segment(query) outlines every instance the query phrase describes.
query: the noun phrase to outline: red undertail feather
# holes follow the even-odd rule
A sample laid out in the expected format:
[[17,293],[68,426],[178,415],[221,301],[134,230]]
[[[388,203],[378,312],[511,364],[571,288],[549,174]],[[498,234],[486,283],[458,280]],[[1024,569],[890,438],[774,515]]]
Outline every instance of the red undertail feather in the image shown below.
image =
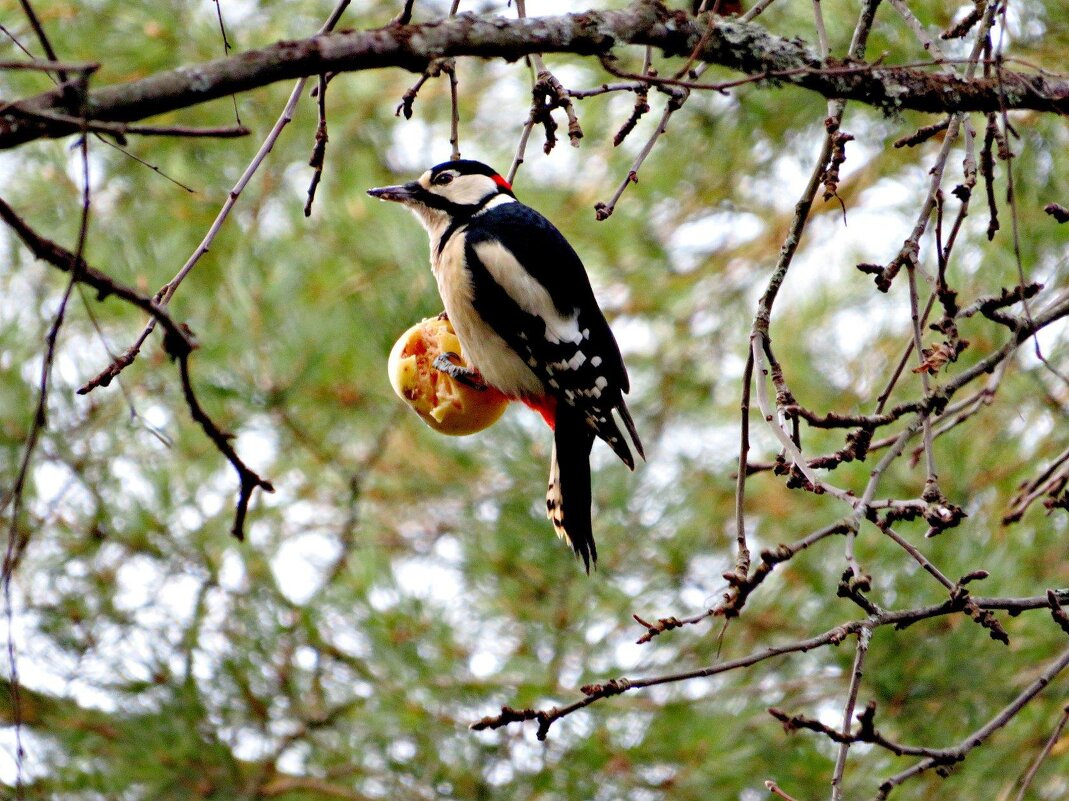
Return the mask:
[[547,395],[548,396],[536,397],[526,396],[521,398],[521,401],[530,408],[541,415],[551,430],[555,430],[556,426],[556,419],[557,401],[556,397]]

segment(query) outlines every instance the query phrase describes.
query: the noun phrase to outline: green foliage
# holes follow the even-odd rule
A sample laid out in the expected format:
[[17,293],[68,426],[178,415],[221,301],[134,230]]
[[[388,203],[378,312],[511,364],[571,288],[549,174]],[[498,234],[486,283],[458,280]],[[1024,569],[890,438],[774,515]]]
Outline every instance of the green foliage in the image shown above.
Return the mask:
[[[154,337],[116,383],[81,397],[73,393],[133,340],[145,321],[126,304],[76,291],[60,338],[45,430],[32,467],[17,535],[29,541],[14,582],[28,798],[522,799],[761,799],[771,778],[800,799],[824,797],[837,750],[822,736],[786,733],[765,711],[771,705],[839,726],[854,652],[850,644],[772,659],[742,671],[613,696],[556,723],[541,744],[531,723],[476,734],[468,725],[501,709],[572,704],[583,684],[692,670],[814,635],[863,614],[835,592],[844,566],[841,537],[828,537],[776,569],[722,634],[719,617],[634,645],[644,630],[630,619],[693,615],[718,603],[734,560],[734,498],[741,382],[751,322],[823,136],[824,100],[796,89],[742,88],[730,96],[694,94],[607,221],[594,222],[593,203],[609,197],[658,121],[666,97],[651,91],[652,110],[617,151],[609,143],[633,104],[631,94],[576,101],[586,136],[577,152],[563,139],[548,157],[535,130],[515,190],[558,224],[583,257],[630,364],[633,408],[650,460],[631,476],[597,445],[594,482],[599,569],[587,578],[544,520],[542,500],[550,440],[540,420],[518,407],[486,433],[456,441],[433,434],[391,394],[384,365],[393,340],[414,321],[440,311],[422,230],[398,208],[367,199],[364,189],[410,177],[449,155],[449,88],[444,78],[425,85],[409,122],[393,112],[415,75],[388,70],[340,75],[330,83],[327,165],[311,217],[303,217],[316,115],[308,97],[169,309],[197,335],[192,380],[206,409],[277,492],[255,494],[244,543],[231,538],[236,475],[190,418],[174,368]],[[772,338],[798,403],[820,412],[869,413],[911,332],[904,280],[883,296],[853,264],[889,261],[911,228],[939,141],[895,151],[889,143],[934,119],[913,113],[892,119],[851,104],[843,128],[853,133],[838,201],[819,202],[772,319]],[[993,404],[935,442],[942,490],[969,514],[962,526],[926,542],[922,520],[896,528],[953,580],[980,567],[992,573],[976,594],[1029,597],[1068,583],[1065,513],[1034,506],[1016,526],[999,523],[1012,494],[1066,447],[1066,388],[1025,347],[1011,363]],[[194,191],[190,193],[99,139],[90,139],[92,202],[87,261],[150,294],[166,283],[194,249],[284,104],[289,86],[278,85],[236,98],[246,140],[131,138],[128,151]],[[949,747],[991,718],[1065,646],[1065,638],[1042,611],[1000,619],[1012,638],[1007,649],[962,614],[875,632],[858,703],[877,702],[879,728],[899,742]],[[95,87],[222,55],[213,4],[35,3],[62,59],[100,61]],[[32,258],[5,230],[0,246],[0,490],[12,484],[32,420],[43,346],[67,278]],[[1054,291],[1067,285],[1067,231],[1041,212],[1048,202],[1069,200],[1069,151],[1062,119],[1012,114],[1016,205],[1025,273]],[[67,141],[41,141],[0,156],[0,194],[37,230],[73,249],[79,222],[80,162]],[[929,775],[896,791],[895,798],[1002,798],[1050,734],[1064,699],[1064,683],[1046,693],[945,780]],[[507,169],[528,110],[530,72],[523,64],[460,62],[462,153]],[[962,305],[1018,283],[1003,162],[996,167],[1002,230],[991,244],[979,185],[950,269]],[[745,514],[753,552],[804,537],[847,511],[766,471],[748,480]],[[947,592],[871,525],[856,542],[876,603],[897,610],[942,602]],[[328,7],[299,1],[220,4],[236,50],[311,34]],[[1049,0],[1010,20],[1015,56],[1057,66],[1069,39]],[[846,772],[847,798],[871,797],[879,780],[911,764],[880,750],[855,748]],[[897,64],[924,58],[913,34],[884,6],[869,51]],[[976,316],[960,326],[971,347],[933,381],[946,383],[1005,342],[1006,331]],[[781,0],[766,14],[770,30],[810,37],[811,4]],[[230,98],[154,119],[157,124],[226,125],[234,121]],[[611,81],[591,59],[546,57],[568,87]],[[917,497],[924,482],[922,466],[897,465],[881,483],[879,497]],[[853,27],[856,3],[823,2],[831,42],[841,53]],[[402,4],[360,3],[342,19],[347,28],[384,25]],[[0,98],[47,90],[42,75],[0,72]],[[1064,791],[1064,747],[1032,787],[1044,799]],[[771,461],[778,448],[755,410],[751,462]],[[826,475],[859,493],[878,455]],[[841,448],[842,433],[804,429],[807,454]],[[950,7],[930,0],[909,5],[932,28],[951,22]],[[1042,351],[1065,369],[1065,325],[1041,336]],[[907,371],[890,404],[917,397],[921,378]],[[948,162],[947,193],[961,178],[960,146]],[[923,240],[922,262],[935,271],[931,234]]]

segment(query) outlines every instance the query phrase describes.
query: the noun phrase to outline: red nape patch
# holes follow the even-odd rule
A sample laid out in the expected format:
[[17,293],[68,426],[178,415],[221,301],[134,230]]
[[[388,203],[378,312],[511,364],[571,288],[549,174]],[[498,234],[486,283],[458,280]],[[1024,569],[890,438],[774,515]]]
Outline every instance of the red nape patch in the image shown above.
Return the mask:
[[532,397],[525,397],[520,400],[527,406],[540,414],[551,429],[555,429],[555,416],[557,405],[557,400],[554,396]]
[[508,181],[500,175],[495,174],[493,177],[494,182],[501,187],[511,192],[512,188]]

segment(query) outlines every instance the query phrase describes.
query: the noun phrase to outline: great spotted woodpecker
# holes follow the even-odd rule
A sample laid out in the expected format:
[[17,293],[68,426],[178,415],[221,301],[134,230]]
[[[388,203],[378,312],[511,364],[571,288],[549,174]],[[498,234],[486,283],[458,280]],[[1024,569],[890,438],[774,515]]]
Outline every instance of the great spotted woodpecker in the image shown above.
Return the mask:
[[595,436],[604,440],[630,469],[634,470],[636,454],[644,458],[642,446],[622,394],[629,391],[629,379],[617,344],[596,300],[581,260],[560,232],[541,214],[517,201],[510,184],[487,165],[465,159],[438,164],[410,183],[367,190],[370,196],[405,204],[418,218],[430,236],[431,265],[445,309],[464,351],[475,370],[468,371],[441,358],[434,366],[465,381],[482,381],[539,412],[555,433],[546,505],[557,534],[569,542],[588,570],[597,557],[591,522],[590,452]]

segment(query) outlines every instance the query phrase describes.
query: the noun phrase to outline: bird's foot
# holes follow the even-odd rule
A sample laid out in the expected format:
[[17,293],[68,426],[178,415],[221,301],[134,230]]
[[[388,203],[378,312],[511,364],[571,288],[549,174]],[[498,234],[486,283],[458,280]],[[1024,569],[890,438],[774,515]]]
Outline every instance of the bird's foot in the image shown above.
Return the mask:
[[456,364],[454,360],[459,360],[461,356],[452,352],[447,352],[438,355],[431,365],[438,371],[448,375],[460,383],[472,389],[479,391],[484,391],[489,388],[483,381],[480,373],[474,369]]

